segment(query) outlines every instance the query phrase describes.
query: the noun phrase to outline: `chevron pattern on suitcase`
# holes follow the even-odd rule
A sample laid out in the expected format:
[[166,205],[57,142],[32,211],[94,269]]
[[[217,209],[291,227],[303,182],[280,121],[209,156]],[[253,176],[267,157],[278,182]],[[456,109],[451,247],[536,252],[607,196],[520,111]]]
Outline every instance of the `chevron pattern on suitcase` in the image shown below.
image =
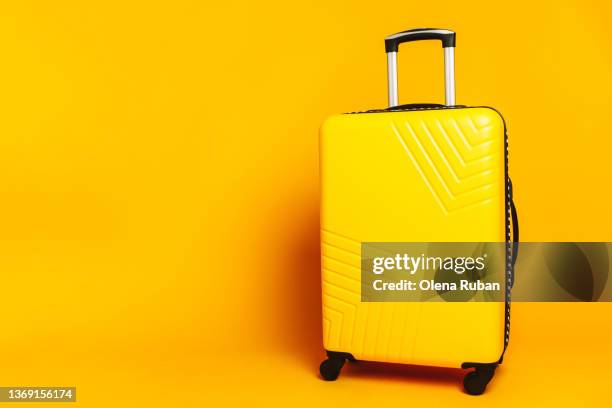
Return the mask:
[[359,241],[328,230],[322,230],[322,265],[324,341],[328,349],[350,351],[360,356],[375,356],[379,359],[389,361],[402,361],[409,358],[412,352],[412,341],[415,325],[409,324],[411,313],[406,313],[402,309],[419,307],[419,304],[361,303],[361,245]]
[[361,297],[360,243],[351,239],[332,232],[323,230],[321,234],[322,238],[322,279],[324,303],[324,336],[327,344],[333,344],[339,347],[343,345],[348,346],[352,345],[352,338],[355,330],[354,326],[357,308],[360,303]]
[[498,178],[491,152],[502,148],[502,141],[494,130],[494,126],[481,116],[475,119],[468,115],[457,118],[446,115],[427,115],[390,123],[391,127],[414,166],[418,170],[427,186],[445,214],[474,206],[487,204],[496,195],[495,183]]

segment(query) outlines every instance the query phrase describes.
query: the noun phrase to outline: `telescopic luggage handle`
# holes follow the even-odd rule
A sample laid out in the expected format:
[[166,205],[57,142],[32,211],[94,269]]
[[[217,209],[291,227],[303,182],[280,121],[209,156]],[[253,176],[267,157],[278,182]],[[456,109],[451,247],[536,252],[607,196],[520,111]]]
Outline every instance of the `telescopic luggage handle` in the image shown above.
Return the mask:
[[393,107],[398,105],[397,55],[399,44],[406,42],[425,40],[441,40],[444,51],[445,77],[445,105],[450,106],[455,105],[455,88],[454,65],[454,51],[456,39],[455,32],[445,29],[419,28],[396,33],[385,38],[385,47],[387,55],[388,81],[388,90],[389,106]]

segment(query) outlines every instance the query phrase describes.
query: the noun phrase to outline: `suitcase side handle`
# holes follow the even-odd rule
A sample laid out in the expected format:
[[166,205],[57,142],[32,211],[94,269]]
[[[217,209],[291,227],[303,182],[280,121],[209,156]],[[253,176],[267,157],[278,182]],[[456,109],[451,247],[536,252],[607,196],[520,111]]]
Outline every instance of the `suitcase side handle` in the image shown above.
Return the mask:
[[443,29],[423,28],[419,28],[396,33],[385,38],[385,48],[387,56],[388,80],[388,87],[389,107],[393,107],[398,105],[397,55],[398,48],[401,43],[425,40],[440,40],[444,51],[445,71],[445,105],[450,106],[455,105],[455,86],[454,63],[454,49],[456,45],[456,33],[450,30]]
[[519,250],[519,224],[518,215],[513,195],[513,188],[512,181],[508,177],[508,192],[510,216],[512,227],[512,239],[511,266],[511,276],[510,287],[512,287],[514,283],[515,278],[514,273]]

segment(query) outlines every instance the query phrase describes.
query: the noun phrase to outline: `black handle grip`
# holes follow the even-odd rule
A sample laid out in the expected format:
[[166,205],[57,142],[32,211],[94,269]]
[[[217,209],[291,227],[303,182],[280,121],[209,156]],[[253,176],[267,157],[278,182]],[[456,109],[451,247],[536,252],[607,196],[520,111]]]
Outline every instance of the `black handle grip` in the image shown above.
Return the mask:
[[513,188],[512,183],[510,179],[508,179],[509,183],[509,188],[510,206],[512,226],[512,246],[511,269],[511,278],[510,287],[512,287],[514,283],[514,270],[518,255],[519,247],[519,226],[518,215],[513,196]]
[[455,47],[456,41],[456,36],[455,32],[446,29],[424,28],[414,29],[405,31],[391,35],[385,38],[385,48],[387,53],[392,52],[397,52],[399,44],[406,42],[425,40],[441,40],[443,48]]

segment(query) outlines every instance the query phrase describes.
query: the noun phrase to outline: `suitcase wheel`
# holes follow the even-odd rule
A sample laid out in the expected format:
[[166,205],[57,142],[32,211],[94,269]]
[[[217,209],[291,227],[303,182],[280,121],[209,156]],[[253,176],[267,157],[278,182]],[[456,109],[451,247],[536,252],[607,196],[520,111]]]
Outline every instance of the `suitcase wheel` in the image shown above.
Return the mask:
[[480,395],[484,393],[488,384],[494,375],[495,369],[497,365],[490,366],[484,365],[482,366],[477,366],[475,370],[466,374],[464,378],[464,388],[467,393],[471,395]]
[[333,381],[337,379],[343,366],[344,366],[346,359],[345,357],[333,356],[329,356],[329,358],[323,361],[320,366],[320,373],[323,379],[327,381]]

